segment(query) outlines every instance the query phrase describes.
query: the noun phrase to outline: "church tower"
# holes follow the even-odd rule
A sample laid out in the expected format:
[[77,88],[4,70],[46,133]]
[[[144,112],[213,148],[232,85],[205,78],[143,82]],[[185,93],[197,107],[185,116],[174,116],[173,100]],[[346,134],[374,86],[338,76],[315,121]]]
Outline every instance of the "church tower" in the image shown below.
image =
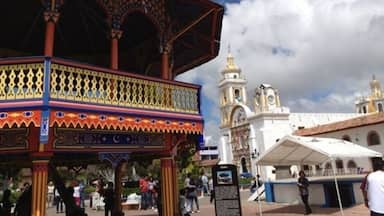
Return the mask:
[[257,88],[255,90],[254,105],[255,113],[271,112],[275,112],[279,110],[278,108],[281,108],[280,100],[278,90],[272,87],[271,85],[267,84],[262,84]]
[[223,128],[230,127],[230,123],[231,113],[230,113],[233,107],[239,104],[245,105],[247,103],[246,92],[246,85],[247,81],[243,77],[241,74],[241,69],[234,63],[234,59],[229,50],[228,54],[225,68],[222,72],[222,78],[218,85],[219,89],[220,96],[220,100],[219,104],[221,113],[221,123],[220,127]]
[[363,97],[358,98],[355,103],[356,111],[357,113],[361,113],[365,114],[366,113],[383,112],[384,110],[384,93],[382,89],[381,88],[380,82],[377,80],[375,76],[374,75],[372,79],[370,82],[371,93],[369,96]]

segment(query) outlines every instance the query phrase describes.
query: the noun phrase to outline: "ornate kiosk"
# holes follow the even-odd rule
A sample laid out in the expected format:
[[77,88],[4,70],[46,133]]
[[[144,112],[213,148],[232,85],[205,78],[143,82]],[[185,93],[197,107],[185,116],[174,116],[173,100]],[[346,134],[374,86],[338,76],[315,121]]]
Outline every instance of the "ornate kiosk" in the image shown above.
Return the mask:
[[[177,215],[177,193],[175,156],[178,145],[187,145],[196,141],[203,131],[203,121],[200,110],[200,86],[173,81],[175,76],[212,59],[218,55],[223,10],[221,6],[207,0],[50,0],[32,1],[14,0],[3,2],[0,23],[3,31],[0,43],[0,164],[32,168],[32,216],[44,216],[46,207],[46,187],[50,165],[96,163],[102,160],[108,160],[116,170],[116,193],[121,194],[120,171],[121,163],[127,160],[130,154],[151,155],[161,159],[161,179],[163,216]],[[121,211],[120,199],[115,203]]]

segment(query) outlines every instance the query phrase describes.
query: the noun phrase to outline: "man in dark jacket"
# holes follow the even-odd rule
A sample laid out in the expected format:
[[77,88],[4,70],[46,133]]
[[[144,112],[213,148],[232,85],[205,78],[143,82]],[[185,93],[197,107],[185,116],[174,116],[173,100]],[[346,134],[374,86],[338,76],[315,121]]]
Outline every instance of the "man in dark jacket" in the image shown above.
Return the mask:
[[105,208],[104,206],[105,212],[105,216],[108,216],[110,211],[110,215],[112,216],[113,209],[114,205],[115,197],[114,191],[113,184],[112,182],[108,182],[107,187],[104,192],[104,198]]

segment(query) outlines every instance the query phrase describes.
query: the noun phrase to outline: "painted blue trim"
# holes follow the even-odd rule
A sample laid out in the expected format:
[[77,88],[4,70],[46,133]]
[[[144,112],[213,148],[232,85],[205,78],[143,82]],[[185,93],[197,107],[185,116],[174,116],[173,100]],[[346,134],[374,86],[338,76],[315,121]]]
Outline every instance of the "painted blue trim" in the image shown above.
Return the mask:
[[354,191],[353,183],[349,183],[350,187],[350,191],[352,196],[351,197],[351,206],[355,205],[356,203],[356,201]]
[[46,144],[48,143],[49,133],[49,128],[50,124],[49,120],[50,114],[49,104],[50,96],[50,80],[51,62],[51,58],[47,57],[44,60],[44,77],[43,90],[43,94],[42,101],[43,101],[41,118],[40,127],[40,136],[39,138],[40,144]]
[[326,186],[330,184],[322,184],[324,193],[324,196],[325,202],[322,206],[322,207],[326,207],[326,208],[330,206],[330,198],[329,200],[330,195],[328,191],[327,189],[326,191]]
[[274,191],[273,183],[271,182],[265,182],[264,184],[265,188],[266,200],[268,202],[275,202]]
[[48,57],[47,56],[44,60],[44,75],[43,92],[43,99],[42,97],[43,102],[43,106],[48,106],[50,97],[50,79],[51,63],[51,59]]
[[201,116],[202,114],[202,109],[201,111],[202,103],[201,96],[202,86],[199,86],[197,95],[198,103],[198,112]]

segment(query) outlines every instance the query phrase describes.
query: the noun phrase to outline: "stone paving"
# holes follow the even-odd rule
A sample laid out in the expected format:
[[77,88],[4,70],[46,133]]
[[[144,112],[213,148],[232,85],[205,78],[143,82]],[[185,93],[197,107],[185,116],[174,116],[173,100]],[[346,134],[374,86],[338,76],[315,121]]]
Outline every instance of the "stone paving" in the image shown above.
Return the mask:
[[[281,204],[261,202],[262,212],[262,216],[292,216],[303,215],[303,205],[297,205]],[[258,210],[258,202],[248,202],[247,198],[250,192],[246,191],[241,192],[242,198],[242,216],[252,216],[261,215]],[[192,216],[215,216],[214,205],[209,203],[209,198],[205,197],[199,199],[200,207],[200,212],[192,214]],[[356,205],[352,207],[344,209],[344,216],[368,216],[369,212],[367,208],[363,205]],[[323,208],[319,206],[312,206],[313,214],[311,215],[322,216],[332,216],[341,215],[338,208]],[[153,210],[126,210],[124,212],[126,216],[155,216],[159,214]],[[104,211],[102,210],[97,211],[87,207],[86,212],[89,216],[104,216]],[[48,208],[47,212],[47,216],[63,216],[66,214],[62,213],[56,214],[55,208]]]

